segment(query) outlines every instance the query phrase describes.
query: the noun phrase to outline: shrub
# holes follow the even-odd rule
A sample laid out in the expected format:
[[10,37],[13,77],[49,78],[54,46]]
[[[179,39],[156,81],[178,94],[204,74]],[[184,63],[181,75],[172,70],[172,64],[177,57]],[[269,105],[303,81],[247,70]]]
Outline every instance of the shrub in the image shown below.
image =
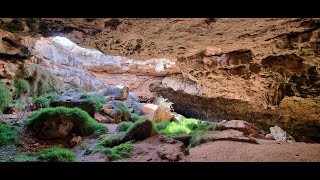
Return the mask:
[[62,89],[63,85],[63,83],[59,80],[57,76],[52,73],[44,67],[40,66],[36,64],[32,64],[30,65],[25,65],[22,70],[23,76],[26,79],[30,79],[33,89],[33,95],[35,96],[39,96],[46,93],[55,92]]
[[107,131],[107,127],[101,124],[96,121],[86,112],[78,108],[57,107],[53,107],[55,108],[44,108],[32,114],[29,118],[26,123],[29,126],[39,120],[45,120],[49,117],[62,117],[60,116],[71,118],[75,120],[80,123],[81,129],[86,133],[84,134],[89,133],[89,134],[93,133],[94,136],[97,136],[103,134]]
[[135,123],[131,122],[124,122],[126,121],[122,122],[119,124],[118,125],[116,129],[120,132],[124,132],[128,130],[129,128],[133,127]]
[[164,98],[161,96],[159,97],[157,97],[154,103],[155,104],[170,112],[170,111],[173,112],[174,110],[172,105],[174,104],[168,100],[169,99]]
[[3,146],[11,144],[15,144],[17,141],[17,139],[19,131],[19,127],[13,125],[9,125],[5,123],[0,123],[0,146]]
[[9,88],[2,82],[0,80],[0,114],[2,114],[5,109],[10,103],[12,100]]
[[15,98],[18,98],[22,96],[23,95],[29,95],[31,91],[31,87],[28,81],[24,79],[19,78],[15,78],[14,80],[15,94]]
[[103,105],[106,101],[104,97],[104,96],[96,94],[89,94],[85,93],[81,95],[80,99],[84,99],[86,102],[94,107],[95,112],[99,111]]

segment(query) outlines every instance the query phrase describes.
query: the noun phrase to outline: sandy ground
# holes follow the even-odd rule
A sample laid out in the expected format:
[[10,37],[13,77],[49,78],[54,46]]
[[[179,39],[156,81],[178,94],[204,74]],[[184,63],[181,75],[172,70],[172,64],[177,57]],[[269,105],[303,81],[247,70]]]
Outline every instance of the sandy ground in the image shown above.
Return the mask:
[[241,142],[225,141],[216,141],[200,145],[194,148],[190,149],[190,155],[186,159],[186,161],[199,162],[320,162],[320,144],[312,144],[299,142],[295,143],[271,144],[253,144]]

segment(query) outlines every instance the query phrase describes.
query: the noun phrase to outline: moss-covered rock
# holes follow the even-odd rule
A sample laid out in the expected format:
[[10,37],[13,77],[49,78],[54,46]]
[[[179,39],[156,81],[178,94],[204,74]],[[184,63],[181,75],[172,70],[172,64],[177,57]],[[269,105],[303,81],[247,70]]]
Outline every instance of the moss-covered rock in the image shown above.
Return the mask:
[[78,108],[54,107],[56,108],[45,108],[41,109],[37,112],[36,112],[28,119],[27,124],[36,134],[40,138],[46,139],[65,138],[69,136],[73,133],[77,135],[101,135],[107,131],[107,127],[99,123],[92,118],[90,116],[88,113]]
[[9,105],[12,100],[9,88],[3,83],[0,80],[0,114],[2,114],[7,106]]
[[11,125],[4,123],[0,123],[0,147],[3,146],[11,144],[15,144],[17,141],[19,131],[19,127],[12,125]]

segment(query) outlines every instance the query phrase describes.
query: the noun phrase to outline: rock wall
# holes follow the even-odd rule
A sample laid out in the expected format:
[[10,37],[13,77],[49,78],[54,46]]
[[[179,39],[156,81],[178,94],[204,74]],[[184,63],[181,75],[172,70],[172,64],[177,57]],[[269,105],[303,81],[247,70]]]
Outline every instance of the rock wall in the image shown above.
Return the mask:
[[[125,18],[110,18],[100,19],[90,18],[64,19],[54,18],[26,19],[22,18],[18,19],[2,18],[0,22],[0,29],[12,32],[8,38],[1,38],[1,47],[9,46],[0,51],[0,73],[1,78],[10,78],[10,69],[8,63],[13,67],[23,59],[32,59],[24,47],[44,62],[55,59],[58,54],[62,60],[57,68],[51,65],[50,69],[57,71],[62,71],[60,67],[74,68],[83,72],[70,71],[73,75],[77,74],[81,77],[96,77],[98,82],[91,87],[99,88],[99,84],[127,83],[139,94],[145,99],[149,99],[156,93],[162,95],[175,103],[174,107],[176,111],[187,116],[193,116],[199,118],[212,120],[231,119],[243,119],[257,124],[266,128],[270,126],[278,125],[299,140],[319,141],[320,127],[319,102],[320,82],[319,77],[320,69],[320,18],[214,18],[155,18],[147,19]],[[78,47],[70,51],[63,52],[53,40],[53,36],[64,36],[81,47],[99,50],[102,54],[92,50],[88,55]],[[33,43],[19,43],[23,46],[17,46],[19,40],[14,37],[19,35]],[[56,54],[40,49],[49,45],[52,52],[59,50]],[[34,50],[45,53],[36,54]],[[44,63],[49,67],[50,63]]]

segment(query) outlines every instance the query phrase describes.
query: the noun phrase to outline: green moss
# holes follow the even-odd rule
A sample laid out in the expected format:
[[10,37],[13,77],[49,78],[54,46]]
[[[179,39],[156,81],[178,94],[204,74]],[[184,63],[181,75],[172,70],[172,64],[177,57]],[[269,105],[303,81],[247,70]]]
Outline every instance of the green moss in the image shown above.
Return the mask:
[[137,121],[143,121],[149,119],[145,116],[142,116],[135,113],[131,113],[131,119],[136,122]]
[[121,122],[117,127],[116,129],[120,132],[124,132],[128,130],[130,127],[134,126],[134,123],[132,122]]
[[169,123],[171,124],[166,125],[166,128],[160,131],[161,134],[170,135],[186,133],[190,133],[193,131],[206,131],[215,129],[213,124],[201,122],[200,120],[190,118],[190,119],[189,119],[186,118],[179,121]]
[[19,132],[19,127],[13,125],[9,125],[5,123],[0,123],[0,147],[3,146],[11,144],[15,144],[17,141],[18,136]]
[[208,132],[204,130],[202,131],[194,131],[191,133],[191,137],[189,145],[187,148],[187,149],[197,146],[199,143],[199,141],[203,135],[207,133]]
[[52,102],[60,98],[62,96],[56,93],[47,93],[33,99],[33,104],[35,104],[41,107],[42,108],[46,108],[50,107]]
[[79,87],[68,87],[68,89],[67,87],[65,91],[68,92],[72,93],[75,92],[83,93],[87,93],[85,90]]
[[56,92],[62,89],[63,85],[63,83],[59,80],[57,76],[52,73],[47,69],[44,67],[40,66],[36,64],[33,64],[29,65],[25,65],[22,70],[24,80],[25,79],[27,79],[31,81],[33,92],[31,93],[35,96],[39,96],[43,94],[54,92]]
[[46,149],[36,152],[26,153],[18,155],[8,159],[7,161],[10,162],[56,162],[74,162],[76,158],[76,154],[72,151],[68,149],[64,148],[56,147],[53,147]]
[[19,109],[21,111],[28,111],[32,104],[32,98],[30,97],[23,96],[19,98],[20,99],[14,100],[12,101],[9,106],[11,108]]
[[44,108],[32,114],[30,118],[27,120],[26,124],[29,126],[33,124],[35,122],[39,120],[47,120],[45,119],[49,117],[53,117],[62,116],[72,118],[78,121],[80,124],[85,133],[92,134],[96,136],[103,134],[107,131],[107,127],[101,124],[96,121],[86,112],[78,108],[57,107],[53,107],[55,108]]
[[161,121],[163,122],[155,123],[154,121],[154,126],[157,133],[158,133],[163,130],[167,128],[166,127],[170,124],[170,121]]
[[45,97],[42,96],[35,98],[33,102],[34,104],[38,104],[41,108],[46,108],[50,107],[51,102],[50,99],[49,99]]
[[81,141],[79,144],[79,145],[81,148],[82,149],[86,149],[87,144],[86,141]]
[[11,157],[6,160],[6,162],[35,162],[39,161],[36,159],[38,158],[33,155],[35,154],[29,153],[25,153],[21,154]]
[[118,108],[125,113],[129,114],[131,117],[131,112],[127,106],[122,102],[119,102],[118,104]]
[[89,94],[85,93],[81,95],[80,99],[83,99],[88,103],[93,106],[96,112],[100,110],[103,105],[103,103],[104,105],[106,101],[104,97],[104,96],[96,94]]
[[120,138],[119,137],[118,135],[110,135],[112,136],[108,136],[102,139],[97,145],[98,146],[109,147],[113,146],[115,140]]
[[4,111],[9,105],[12,100],[9,88],[2,82],[0,80],[0,115],[3,114]]
[[165,121],[158,123],[154,123],[155,128],[156,130],[159,134],[170,135],[178,135],[187,134],[191,135],[191,137],[189,145],[187,148],[189,148],[193,147],[197,145],[201,137],[209,131],[215,130],[216,127],[215,124],[198,120],[197,119],[187,118],[183,118],[185,119],[175,121],[173,122]]
[[106,154],[112,161],[119,160],[125,158],[127,158],[131,156],[131,150],[133,146],[133,141],[129,141],[124,143],[123,143],[117,146],[115,146],[111,148],[106,147],[102,146],[97,146],[93,152],[101,152]]
[[15,95],[13,95],[17,98],[21,97],[23,95],[29,95],[31,91],[31,86],[27,80],[19,78],[15,78],[14,81],[14,86],[16,90],[15,91]]
[[178,124],[180,123],[172,122],[163,130],[159,132],[161,132],[161,134],[169,135],[180,134],[185,133],[189,133],[191,132],[190,128],[184,125]]
[[75,161],[76,157],[75,153],[71,151],[68,149],[57,147],[53,147],[51,148],[50,148],[37,152],[35,155],[39,160],[49,162],[71,162]]

